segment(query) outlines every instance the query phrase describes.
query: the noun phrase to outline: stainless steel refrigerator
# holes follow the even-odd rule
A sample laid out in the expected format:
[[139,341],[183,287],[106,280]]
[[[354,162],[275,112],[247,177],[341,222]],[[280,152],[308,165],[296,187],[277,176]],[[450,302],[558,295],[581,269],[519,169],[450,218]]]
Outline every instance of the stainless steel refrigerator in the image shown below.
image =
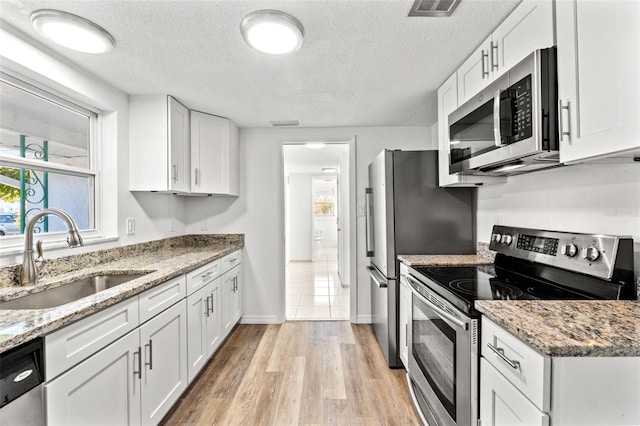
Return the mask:
[[475,199],[475,188],[438,188],[437,151],[395,151],[385,150],[379,154],[369,166],[369,186],[366,190],[366,248],[370,263],[369,269],[371,290],[372,329],[390,367],[400,367],[398,318],[399,306],[399,263],[396,256],[403,254],[471,254],[476,252]]

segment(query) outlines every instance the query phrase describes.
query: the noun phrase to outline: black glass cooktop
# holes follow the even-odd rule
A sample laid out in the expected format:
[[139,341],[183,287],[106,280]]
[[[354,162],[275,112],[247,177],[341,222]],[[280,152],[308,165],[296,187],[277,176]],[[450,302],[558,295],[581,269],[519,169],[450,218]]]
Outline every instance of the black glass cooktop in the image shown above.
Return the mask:
[[477,265],[479,266],[449,267],[411,267],[418,273],[420,280],[429,287],[433,287],[431,283],[436,284],[434,290],[456,305],[468,312],[473,310],[473,301],[478,300],[534,300],[538,299],[555,300],[574,300],[589,299],[590,297],[546,282],[541,280],[509,272],[493,265]]

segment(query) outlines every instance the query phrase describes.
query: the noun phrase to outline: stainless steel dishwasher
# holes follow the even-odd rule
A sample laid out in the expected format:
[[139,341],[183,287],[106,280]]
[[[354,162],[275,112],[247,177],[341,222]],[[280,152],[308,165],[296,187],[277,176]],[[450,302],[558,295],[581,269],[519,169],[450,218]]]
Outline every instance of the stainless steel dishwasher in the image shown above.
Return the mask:
[[42,384],[44,380],[43,347],[42,339],[38,338],[0,354],[0,426],[10,425],[15,426],[27,425],[31,426],[44,425],[44,412],[42,392]]

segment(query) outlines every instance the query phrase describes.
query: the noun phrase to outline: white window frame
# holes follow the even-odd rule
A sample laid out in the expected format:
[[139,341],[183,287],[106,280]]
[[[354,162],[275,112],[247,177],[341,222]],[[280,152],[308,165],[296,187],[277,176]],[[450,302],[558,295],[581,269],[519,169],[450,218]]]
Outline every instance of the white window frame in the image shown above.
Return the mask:
[[[84,177],[93,177],[93,205],[89,205],[89,214],[93,216],[93,228],[80,230],[85,245],[105,241],[102,231],[102,197],[101,158],[102,146],[101,142],[102,112],[98,109],[71,97],[60,93],[44,84],[29,79],[19,74],[0,67],[0,79],[10,84],[65,107],[83,114],[87,114],[90,118],[89,131],[89,168],[81,168],[26,158],[12,156],[0,155],[0,164],[7,167],[35,169],[41,171]],[[0,242],[0,257],[21,253],[24,248],[24,234],[10,236],[3,236]],[[68,233],[63,231],[38,234],[37,239],[42,240],[46,249],[68,247],[66,240]]]

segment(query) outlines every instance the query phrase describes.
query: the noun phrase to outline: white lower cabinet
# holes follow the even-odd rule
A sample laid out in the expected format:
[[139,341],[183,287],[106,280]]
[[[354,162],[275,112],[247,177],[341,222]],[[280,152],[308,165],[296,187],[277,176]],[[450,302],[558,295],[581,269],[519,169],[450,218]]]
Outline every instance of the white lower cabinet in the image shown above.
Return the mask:
[[139,332],[135,330],[109,345],[91,357],[44,386],[44,392],[46,404],[46,417],[48,426],[85,426],[100,423],[106,425],[139,425],[141,421],[140,401],[141,383],[139,376]]
[[187,373],[187,325],[186,302],[183,300],[155,317],[140,327],[140,343],[142,354],[142,377],[141,406],[142,424],[158,424],[187,387],[188,382]]
[[73,425],[116,424],[121,425],[158,424],[187,386],[186,349],[186,307],[184,299],[136,329],[45,385],[47,425]]
[[222,299],[222,318],[223,336],[226,336],[231,330],[241,317],[240,279],[240,268],[239,265],[224,273],[221,278]]
[[220,287],[221,279],[218,277],[192,294],[187,299],[188,339],[188,378],[190,383],[196,377],[198,373],[217,349],[222,341],[221,326],[221,308]]
[[411,308],[412,304],[411,297],[411,291],[409,287],[405,282],[401,280],[400,283],[399,326],[399,353],[400,359],[406,369],[408,366],[408,333],[409,319],[411,315]]
[[481,359],[480,372],[481,389],[480,402],[480,418],[482,426],[549,426],[549,416],[541,411],[521,393],[492,366],[485,359]]
[[588,357],[552,357],[542,354],[484,316],[482,322],[482,340],[480,368],[480,425],[485,426],[515,426],[519,425],[554,426],[589,426],[640,425],[640,405],[637,400],[640,390],[640,357]]

